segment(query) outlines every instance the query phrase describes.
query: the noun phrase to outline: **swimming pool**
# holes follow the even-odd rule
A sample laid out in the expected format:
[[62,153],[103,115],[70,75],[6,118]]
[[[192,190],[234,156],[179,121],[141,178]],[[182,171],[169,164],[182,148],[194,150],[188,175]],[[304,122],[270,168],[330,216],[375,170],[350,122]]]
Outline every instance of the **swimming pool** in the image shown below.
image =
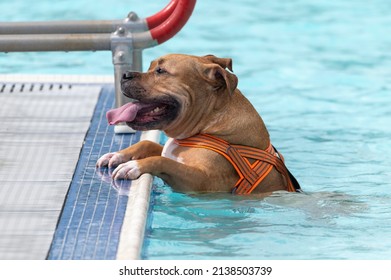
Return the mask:
[[[177,194],[156,178],[143,254],[144,259],[391,259],[391,197],[390,124],[391,102],[389,97],[391,86],[391,38],[385,35],[391,32],[391,4],[385,0],[352,2],[348,0],[332,1],[254,1],[198,1],[194,12],[188,23],[178,35],[167,43],[144,52],[144,64],[161,55],[173,52],[202,55],[212,53],[218,56],[232,57],[234,72],[239,78],[239,88],[253,103],[262,116],[269,130],[274,145],[284,154],[287,165],[300,182],[306,194],[277,193],[260,201],[245,197],[217,194]],[[146,4],[119,2],[114,8],[109,1],[73,1],[41,2],[32,6],[24,1],[0,4],[3,20],[96,19],[123,18],[129,10],[134,10],[142,16],[150,15],[164,7],[167,1],[156,1]],[[1,73],[112,74],[111,53],[88,53],[0,54]],[[24,13],[27,6],[30,13]]]

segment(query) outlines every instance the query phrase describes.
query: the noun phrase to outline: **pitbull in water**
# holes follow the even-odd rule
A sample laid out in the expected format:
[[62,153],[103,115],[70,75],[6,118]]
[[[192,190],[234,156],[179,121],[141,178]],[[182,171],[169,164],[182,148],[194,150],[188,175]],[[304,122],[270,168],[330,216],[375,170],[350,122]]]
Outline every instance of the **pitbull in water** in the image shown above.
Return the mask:
[[271,145],[269,134],[261,117],[252,105],[237,87],[238,79],[232,72],[232,60],[228,58],[220,58],[210,55],[200,57],[180,54],[170,54],[157,59],[151,63],[149,70],[145,73],[127,72],[122,76],[121,87],[124,95],[135,100],[107,113],[108,122],[113,125],[122,122],[136,130],[162,130],[169,138],[164,147],[154,142],[142,141],[123,150],[103,155],[97,162],[97,167],[116,167],[112,174],[113,179],[138,179],[144,172],[160,177],[174,189],[183,192],[230,192],[238,194],[265,193],[281,190],[292,192],[300,191],[300,186],[286,167],[282,155]]

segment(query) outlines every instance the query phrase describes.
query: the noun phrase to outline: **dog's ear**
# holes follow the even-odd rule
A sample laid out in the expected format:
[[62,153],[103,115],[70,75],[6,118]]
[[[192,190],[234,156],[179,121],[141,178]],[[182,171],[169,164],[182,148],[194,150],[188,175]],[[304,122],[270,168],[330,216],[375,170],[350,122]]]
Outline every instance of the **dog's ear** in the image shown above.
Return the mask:
[[[220,89],[224,85],[229,91],[232,95],[237,86],[238,82],[237,76],[230,72],[234,71],[233,70],[232,65],[232,58],[219,58],[213,55],[207,55],[203,57],[212,64],[207,64],[206,70],[204,72],[210,81],[214,81],[216,89]],[[228,68],[229,71],[225,70]]]
[[224,88],[228,90],[231,95],[232,95],[237,86],[238,82],[237,76],[233,74],[224,69],[220,66],[215,64],[207,64],[204,73],[208,81],[215,89],[217,91]]
[[227,68],[232,72],[233,72],[232,63],[232,59],[230,58],[219,58],[213,55],[207,55],[203,57],[205,58],[211,62],[220,65],[223,69]]

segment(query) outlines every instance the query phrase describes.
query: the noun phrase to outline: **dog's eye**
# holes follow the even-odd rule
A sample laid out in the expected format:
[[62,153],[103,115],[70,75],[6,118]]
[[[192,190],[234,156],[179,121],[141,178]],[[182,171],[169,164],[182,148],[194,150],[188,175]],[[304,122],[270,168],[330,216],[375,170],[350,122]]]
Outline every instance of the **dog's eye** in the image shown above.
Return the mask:
[[168,72],[166,71],[162,68],[161,67],[157,67],[155,70],[156,73],[159,74],[163,74]]

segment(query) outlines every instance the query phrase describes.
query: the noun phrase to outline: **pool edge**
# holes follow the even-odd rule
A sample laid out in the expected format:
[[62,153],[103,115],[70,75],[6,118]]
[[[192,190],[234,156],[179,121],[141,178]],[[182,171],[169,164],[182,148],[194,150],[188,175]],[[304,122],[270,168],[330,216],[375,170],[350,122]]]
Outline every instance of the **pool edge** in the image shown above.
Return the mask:
[[[141,258],[141,252],[144,240],[145,231],[148,214],[152,186],[153,180],[153,176],[149,174],[143,174],[139,179],[132,182],[132,186],[130,190],[129,197],[120,235],[120,239],[117,252],[117,260],[137,260]],[[159,143],[160,131],[154,130],[143,132],[139,141],[147,140]]]

